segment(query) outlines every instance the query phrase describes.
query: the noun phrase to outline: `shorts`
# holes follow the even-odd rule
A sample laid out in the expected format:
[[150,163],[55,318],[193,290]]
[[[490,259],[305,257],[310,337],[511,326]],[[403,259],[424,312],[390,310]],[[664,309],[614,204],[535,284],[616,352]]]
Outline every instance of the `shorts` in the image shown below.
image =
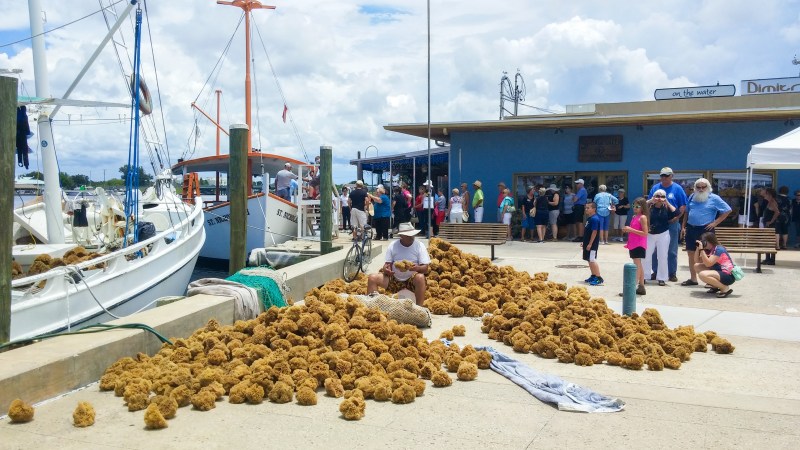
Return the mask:
[[525,218],[521,221],[521,226],[526,229],[533,230],[535,227],[535,222],[533,217],[529,216]]
[[548,224],[549,218],[549,212],[546,210],[539,211],[537,210],[534,221],[537,226],[545,226]]
[[557,223],[560,211],[558,210],[553,210],[549,211],[549,224],[552,225],[557,225]]
[[568,212],[564,211],[560,216],[560,217],[562,221],[562,225],[570,225],[575,223],[574,212],[572,211]]
[[571,223],[583,223],[584,219],[585,211],[585,205],[574,205],[573,208],[573,222]]
[[637,247],[629,250],[629,257],[632,259],[641,259],[645,258],[646,254],[646,249],[643,247]]
[[600,216],[598,213],[598,217],[600,218],[600,230],[603,231],[608,231],[610,222],[611,220],[611,215],[605,216]]
[[706,225],[696,226],[687,224],[685,237],[686,247],[686,251],[692,251],[696,250],[696,241],[700,240],[702,235],[706,232]]
[[720,282],[725,285],[728,286],[732,285],[735,281],[735,279],[732,274],[729,274],[724,272],[720,270],[715,271],[719,274]]
[[596,262],[597,258],[597,250],[590,250],[584,249],[583,252],[583,260],[590,262]]
[[350,220],[352,229],[357,227],[364,228],[367,223],[367,215],[365,211],[354,208],[351,208],[351,220]]
[[621,215],[613,214],[613,229],[622,229],[626,225],[628,217],[627,215]]
[[413,279],[416,273],[406,280],[402,281],[391,275],[386,291],[392,293],[396,293],[403,289],[407,289],[414,292],[415,288],[414,289]]
[[512,214],[507,212],[508,213],[504,213],[502,219],[502,223],[506,225],[510,225],[511,222],[511,218]]

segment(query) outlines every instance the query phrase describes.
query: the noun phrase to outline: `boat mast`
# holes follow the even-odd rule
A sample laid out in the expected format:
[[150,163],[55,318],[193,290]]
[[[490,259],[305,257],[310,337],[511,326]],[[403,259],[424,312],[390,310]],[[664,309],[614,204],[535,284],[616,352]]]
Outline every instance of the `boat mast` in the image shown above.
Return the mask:
[[251,60],[250,53],[250,12],[255,9],[275,9],[275,6],[263,5],[259,0],[240,0],[226,1],[218,0],[216,4],[239,7],[244,11],[245,17],[246,53],[245,97],[246,117],[245,117],[249,132],[248,132],[246,141],[247,145],[247,153],[252,152],[252,134],[251,105],[251,87],[250,64]]
[[[45,187],[44,194],[44,200],[47,230],[47,239],[49,244],[63,244],[65,240],[61,206],[60,184],[58,166],[49,115],[49,111],[42,105],[42,109],[37,120],[38,132],[42,157]],[[50,98],[49,83],[45,50],[43,21],[41,4],[41,0],[29,0],[29,16],[32,39],[32,47],[36,95],[40,98]]]

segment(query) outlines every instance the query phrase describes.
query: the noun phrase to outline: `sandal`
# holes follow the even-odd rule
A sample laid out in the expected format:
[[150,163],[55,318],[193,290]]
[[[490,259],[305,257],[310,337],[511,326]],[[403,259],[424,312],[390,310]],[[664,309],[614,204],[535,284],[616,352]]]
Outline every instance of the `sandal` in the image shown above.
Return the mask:
[[720,291],[719,288],[712,287],[705,292],[711,294],[716,293]]
[[729,296],[733,291],[732,289],[728,289],[727,291],[723,292],[718,292],[717,295],[718,298],[725,298]]
[[690,279],[688,279],[681,283],[681,286],[697,286],[698,284],[698,282]]
[[664,286],[666,285],[665,281],[661,280],[658,280],[658,285],[660,286]]

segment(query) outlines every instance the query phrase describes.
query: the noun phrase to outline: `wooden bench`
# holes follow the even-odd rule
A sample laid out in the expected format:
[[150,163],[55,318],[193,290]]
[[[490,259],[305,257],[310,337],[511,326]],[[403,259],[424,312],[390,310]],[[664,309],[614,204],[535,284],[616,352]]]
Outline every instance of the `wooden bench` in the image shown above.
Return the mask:
[[715,229],[715,234],[721,245],[725,247],[729,253],[755,253],[757,256],[757,265],[756,272],[761,274],[761,254],[776,254],[775,243],[775,228],[733,228],[719,227]]
[[440,225],[438,237],[451,243],[456,244],[466,244],[487,245],[491,245],[491,259],[495,260],[495,254],[494,249],[495,245],[503,245],[506,241],[508,230],[507,225],[496,223],[443,223]]

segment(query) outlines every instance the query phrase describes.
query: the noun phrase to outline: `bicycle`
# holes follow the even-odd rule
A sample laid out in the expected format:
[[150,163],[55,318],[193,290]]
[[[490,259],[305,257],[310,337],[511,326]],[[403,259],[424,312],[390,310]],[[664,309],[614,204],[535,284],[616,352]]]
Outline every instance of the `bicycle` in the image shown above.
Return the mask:
[[371,226],[367,225],[363,228],[356,228],[356,238],[353,243],[344,260],[342,276],[345,281],[352,282],[358,275],[359,271],[366,273],[366,267],[371,263],[372,255],[371,251],[373,231]]

